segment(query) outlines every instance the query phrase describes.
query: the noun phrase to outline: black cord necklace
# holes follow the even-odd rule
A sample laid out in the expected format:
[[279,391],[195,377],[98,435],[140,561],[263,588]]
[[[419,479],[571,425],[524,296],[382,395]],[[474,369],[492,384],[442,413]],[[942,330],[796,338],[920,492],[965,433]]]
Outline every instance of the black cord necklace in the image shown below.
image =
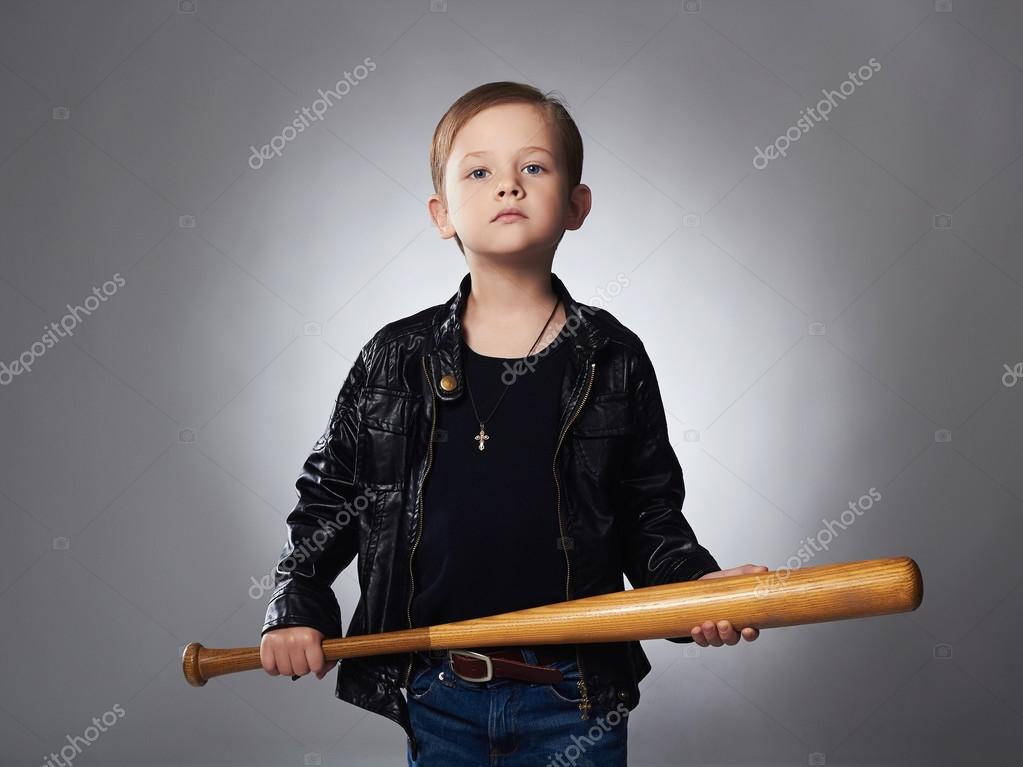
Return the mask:
[[[491,435],[485,432],[485,421],[489,421],[500,404],[511,385],[510,383],[506,385],[499,398],[486,419],[480,418],[478,410],[469,385],[467,372],[462,372],[465,379],[466,386],[475,415],[480,424],[480,432],[473,437],[478,443],[478,450],[483,453],[486,441],[491,440]],[[539,341],[554,315],[561,301],[559,296],[551,313],[536,339],[525,356],[529,356],[538,341]]]

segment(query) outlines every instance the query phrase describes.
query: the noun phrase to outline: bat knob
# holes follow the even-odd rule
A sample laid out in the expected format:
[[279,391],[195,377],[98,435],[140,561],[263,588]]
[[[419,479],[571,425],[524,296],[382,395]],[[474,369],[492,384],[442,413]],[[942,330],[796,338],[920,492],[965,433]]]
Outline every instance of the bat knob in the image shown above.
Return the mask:
[[202,674],[199,663],[200,653],[205,649],[201,643],[197,642],[192,642],[187,645],[183,651],[182,660],[183,672],[187,682],[192,686],[197,687],[205,686],[207,680]]

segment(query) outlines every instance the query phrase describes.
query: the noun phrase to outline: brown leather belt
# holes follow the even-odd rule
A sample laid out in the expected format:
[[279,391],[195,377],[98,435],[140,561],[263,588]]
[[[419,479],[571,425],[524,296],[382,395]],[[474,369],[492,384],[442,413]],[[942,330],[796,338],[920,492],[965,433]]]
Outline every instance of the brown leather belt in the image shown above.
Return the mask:
[[465,650],[459,649],[440,651],[450,656],[451,670],[464,680],[474,682],[484,682],[496,678],[506,678],[524,681],[550,684],[562,681],[563,677],[561,670],[546,665],[561,660],[574,659],[574,650],[556,645],[547,646],[541,645],[532,648],[540,665],[527,663],[521,649],[517,648],[481,648],[477,650]]

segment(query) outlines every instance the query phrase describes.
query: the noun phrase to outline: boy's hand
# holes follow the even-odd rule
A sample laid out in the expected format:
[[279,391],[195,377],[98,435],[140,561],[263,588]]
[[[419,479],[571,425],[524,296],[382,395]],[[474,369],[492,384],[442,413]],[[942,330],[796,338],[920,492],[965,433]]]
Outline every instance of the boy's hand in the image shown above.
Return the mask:
[[[738,633],[729,621],[723,620],[715,622],[708,620],[702,624],[693,627],[690,632],[695,644],[705,647],[710,646],[734,645],[739,642],[740,636],[748,642],[755,641],[759,635],[759,629],[752,627],[744,627]],[[708,573],[698,579],[700,580],[763,572],[768,570],[768,566],[747,564],[739,567]]]
[[336,661],[327,662],[324,657],[321,644],[324,636],[318,629],[302,626],[295,626],[270,630],[262,635],[260,646],[260,658],[263,669],[272,676],[283,674],[291,675],[294,679],[314,671],[318,680],[322,679],[335,665]]

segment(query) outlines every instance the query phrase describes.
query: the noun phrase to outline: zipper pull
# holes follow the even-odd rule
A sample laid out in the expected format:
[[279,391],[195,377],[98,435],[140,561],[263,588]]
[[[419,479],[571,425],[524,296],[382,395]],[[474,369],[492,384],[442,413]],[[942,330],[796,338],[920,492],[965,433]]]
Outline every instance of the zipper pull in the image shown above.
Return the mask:
[[581,719],[586,720],[590,719],[590,713],[591,705],[587,697],[580,702],[579,707],[580,711],[582,712]]
[[590,710],[591,706],[584,678],[580,672],[580,678],[577,685],[581,693],[581,700],[579,704],[579,708],[581,712],[581,719],[585,720],[589,719]]

